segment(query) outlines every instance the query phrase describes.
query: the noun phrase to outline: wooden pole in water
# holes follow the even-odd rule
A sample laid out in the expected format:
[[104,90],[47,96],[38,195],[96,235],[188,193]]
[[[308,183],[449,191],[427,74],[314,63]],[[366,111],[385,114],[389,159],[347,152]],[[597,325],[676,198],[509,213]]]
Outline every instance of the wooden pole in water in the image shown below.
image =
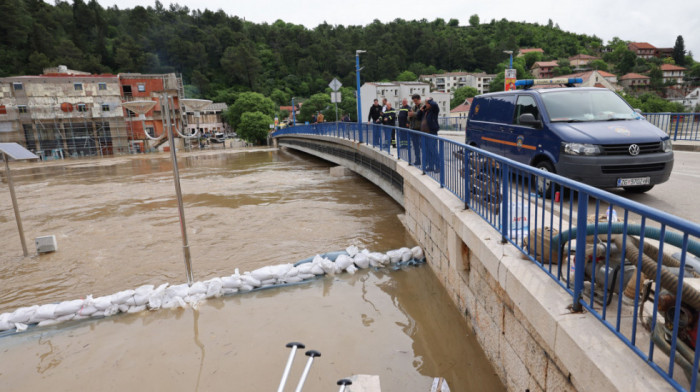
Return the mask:
[[19,233],[24,256],[27,257],[28,256],[28,252],[23,229],[20,213],[15,193],[9,164],[9,160],[8,156],[4,153],[2,153],[3,159],[5,163],[5,170],[8,184],[12,201],[14,212]]

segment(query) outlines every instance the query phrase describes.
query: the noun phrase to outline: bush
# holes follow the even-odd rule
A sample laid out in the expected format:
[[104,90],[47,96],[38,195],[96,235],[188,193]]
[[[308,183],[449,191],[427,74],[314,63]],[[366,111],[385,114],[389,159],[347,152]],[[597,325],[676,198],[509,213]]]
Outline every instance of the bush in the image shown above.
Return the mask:
[[241,115],[241,119],[237,131],[239,137],[248,142],[256,144],[260,144],[266,141],[267,139],[270,124],[273,124],[273,119],[268,115],[258,111],[253,112],[246,112]]

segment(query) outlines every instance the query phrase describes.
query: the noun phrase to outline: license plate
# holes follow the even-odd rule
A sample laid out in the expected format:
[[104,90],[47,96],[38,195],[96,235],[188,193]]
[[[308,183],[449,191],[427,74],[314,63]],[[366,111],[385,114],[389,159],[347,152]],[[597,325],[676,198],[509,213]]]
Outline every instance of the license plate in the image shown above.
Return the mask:
[[621,178],[617,179],[617,186],[619,187],[632,186],[649,185],[650,183],[650,177],[641,177],[639,178]]

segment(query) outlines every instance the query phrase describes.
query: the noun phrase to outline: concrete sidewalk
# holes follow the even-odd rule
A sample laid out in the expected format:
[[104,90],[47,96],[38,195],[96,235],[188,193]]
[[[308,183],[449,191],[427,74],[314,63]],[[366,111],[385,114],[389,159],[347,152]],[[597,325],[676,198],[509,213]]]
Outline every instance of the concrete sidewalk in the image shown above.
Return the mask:
[[673,141],[673,149],[676,151],[687,151],[700,152],[700,141],[680,140],[676,141]]

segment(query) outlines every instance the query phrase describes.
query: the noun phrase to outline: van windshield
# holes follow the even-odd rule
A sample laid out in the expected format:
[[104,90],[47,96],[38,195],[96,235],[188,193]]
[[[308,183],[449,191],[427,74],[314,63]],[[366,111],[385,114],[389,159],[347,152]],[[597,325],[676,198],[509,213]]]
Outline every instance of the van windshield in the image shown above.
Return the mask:
[[609,90],[603,89],[599,91],[567,89],[562,91],[542,93],[541,97],[543,101],[551,122],[580,122],[603,121],[626,120],[638,119],[639,115],[634,111],[617,95]]

